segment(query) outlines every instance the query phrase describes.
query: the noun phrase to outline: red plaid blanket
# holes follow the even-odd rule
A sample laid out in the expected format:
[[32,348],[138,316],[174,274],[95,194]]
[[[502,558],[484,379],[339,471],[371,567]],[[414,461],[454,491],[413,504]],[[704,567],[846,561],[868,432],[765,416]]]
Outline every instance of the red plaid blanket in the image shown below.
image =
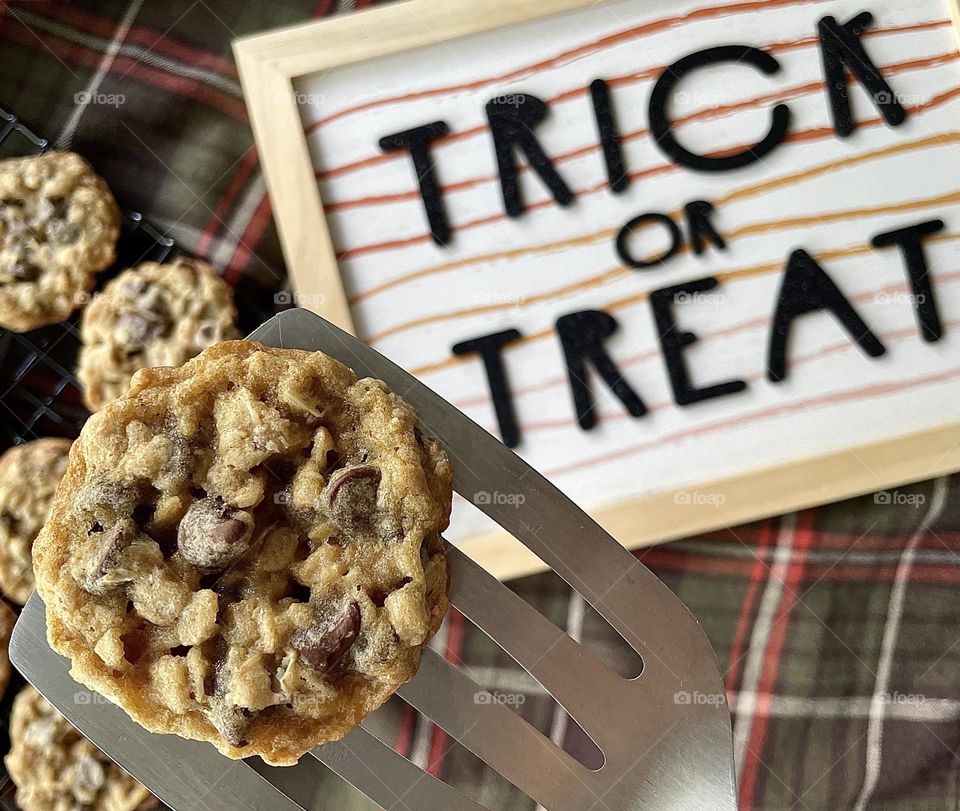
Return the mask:
[[[901,488],[911,499],[869,496],[646,551],[639,555],[699,616],[724,667],[732,712],[741,808],[746,809],[960,809],[960,477]],[[266,2],[102,0],[75,5],[33,0],[0,4],[0,106],[15,109],[26,122],[89,157],[127,207],[141,210],[185,248],[211,261],[231,282],[278,289],[285,276],[229,45],[234,37],[366,4],[325,0],[273,0]],[[454,613],[435,642],[440,651],[514,706],[527,720],[587,763],[597,751],[574,721],[488,638]],[[398,750],[492,808],[533,808],[516,790],[406,706],[397,701],[378,718]],[[558,625],[617,667],[629,669],[631,659],[612,630],[555,576],[543,575],[515,582],[512,587]],[[342,807],[361,807],[347,789],[330,786],[343,794]],[[598,796],[595,809],[608,808]]]

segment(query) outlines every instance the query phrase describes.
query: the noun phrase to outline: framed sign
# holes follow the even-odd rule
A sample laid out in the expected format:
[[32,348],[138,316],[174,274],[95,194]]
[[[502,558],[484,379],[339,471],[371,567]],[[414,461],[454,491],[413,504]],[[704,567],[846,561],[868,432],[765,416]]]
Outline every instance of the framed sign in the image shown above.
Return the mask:
[[[634,547],[869,491],[896,503],[898,485],[960,469],[960,55],[948,0],[551,0],[412,0],[237,41],[234,47],[293,287],[294,301],[350,330],[410,371],[521,453],[628,546]],[[473,506],[457,502],[450,537],[501,578],[540,569],[523,547],[495,531]],[[493,492],[484,497],[520,503],[524,494]]]

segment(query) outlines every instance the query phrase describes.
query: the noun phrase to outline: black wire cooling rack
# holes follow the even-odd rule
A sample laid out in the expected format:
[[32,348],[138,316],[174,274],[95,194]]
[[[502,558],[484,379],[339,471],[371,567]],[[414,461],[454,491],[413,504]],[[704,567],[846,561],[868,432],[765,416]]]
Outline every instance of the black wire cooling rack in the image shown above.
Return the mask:
[[[13,333],[0,328],[0,453],[10,446],[43,436],[59,436],[73,438],[78,434],[88,414],[82,403],[79,384],[74,372],[79,345],[78,312],[70,320],[26,333]],[[160,262],[179,251],[177,245],[139,213],[125,210],[117,252],[118,260],[112,268],[97,277],[99,286],[122,269],[149,260]],[[40,154],[50,149],[50,142],[30,129],[13,113],[0,108],[0,158]],[[273,290],[238,291],[234,292],[242,329],[251,329],[274,314],[278,302],[286,301]]]
[[[14,333],[0,328],[0,454],[11,446],[45,436],[75,438],[89,415],[82,402],[80,385],[74,373],[79,345],[78,311],[67,321],[25,333]],[[163,261],[179,251],[175,242],[148,221],[141,213],[124,210],[121,233],[117,247],[117,263],[98,277],[98,287],[123,269],[145,261]],[[50,142],[29,128],[13,113],[0,108],[0,159],[40,154],[51,148]],[[278,296],[278,289],[234,289],[241,331],[249,331],[288,305],[288,296]],[[0,705],[0,757],[9,750],[8,725],[13,699],[25,682],[15,672]],[[0,761],[0,809],[18,811],[13,797],[14,787]]]

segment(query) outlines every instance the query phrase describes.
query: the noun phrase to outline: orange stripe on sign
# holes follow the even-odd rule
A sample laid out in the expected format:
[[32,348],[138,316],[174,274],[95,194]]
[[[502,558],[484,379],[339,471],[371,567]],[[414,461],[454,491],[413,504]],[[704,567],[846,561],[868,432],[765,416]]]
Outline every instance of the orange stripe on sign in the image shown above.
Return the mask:
[[[415,271],[398,277],[357,295],[350,299],[352,305],[410,281],[473,265],[491,264],[500,261],[520,258],[525,256],[555,252],[570,248],[594,243],[614,237],[619,229],[609,228],[566,239],[468,257]],[[714,200],[717,207],[751,197],[769,190],[801,182],[835,170],[853,166],[872,160],[924,148],[940,146],[960,142],[960,132],[952,132],[902,143],[832,161],[780,177],[774,181],[748,185]],[[682,208],[669,212],[673,218],[682,215]]]
[[[749,278],[780,270],[784,267],[784,260],[763,263],[715,274],[716,278],[722,282]],[[818,252],[817,258],[824,261],[833,260],[867,254],[873,250],[872,246],[865,244]],[[412,375],[419,377],[468,361],[469,357],[451,356],[442,361],[418,366],[411,370]],[[646,301],[649,297],[650,291],[639,292],[613,300],[602,306],[605,311],[617,310]],[[555,330],[552,327],[525,335],[513,342],[511,346],[529,343],[546,338],[554,334]],[[960,233],[954,234],[940,234],[929,238],[927,242],[937,242],[954,241],[960,239]]]
[[[910,211],[960,202],[960,191],[949,194],[891,205],[848,209],[825,213],[753,223],[724,233],[729,244],[743,237],[835,222],[846,221],[883,214]],[[403,322],[365,338],[371,344],[397,334],[433,323],[441,323],[455,319],[510,309],[518,305],[505,302],[437,313]],[[633,270],[620,266],[561,287],[521,299],[523,307],[563,297],[636,274]],[[690,252],[690,245],[684,244],[676,255],[684,255]]]
[[[414,236],[357,246],[338,253],[338,259],[348,258],[408,247],[432,241],[431,233],[422,233]],[[795,143],[822,140],[833,135],[832,127],[817,127],[792,133],[785,138],[785,143]],[[947,103],[960,95],[960,87],[955,87],[928,100],[906,109],[912,114],[920,113]],[[496,213],[457,225],[454,229],[459,232],[506,220],[506,214]],[[673,163],[667,163],[629,174],[631,180],[678,171],[683,168]],[[577,195],[595,194],[606,190],[608,185],[603,181],[587,188],[576,190]],[[745,143],[730,148],[713,152],[708,154],[715,157],[733,153],[752,147],[753,143]],[[529,212],[556,204],[551,197],[526,206]],[[882,118],[877,117],[859,122],[859,127],[870,128],[885,124]]]
[[[374,155],[316,172],[317,179],[326,180],[366,168],[402,159],[399,153],[379,153]],[[946,19],[937,20],[906,25],[872,29],[864,32],[864,37],[891,35],[929,30],[950,26],[952,21]],[[668,66],[657,65],[631,73],[610,78],[607,83],[614,87],[622,87],[655,78]],[[482,135],[490,128],[485,124],[481,124],[452,133],[435,141],[438,146],[448,145]],[[794,49],[808,47],[817,43],[819,38],[812,36],[768,44],[762,48],[772,53],[783,53]],[[548,105],[574,100],[588,93],[588,87],[579,87],[564,91],[555,96],[545,99]]]
[[752,1],[718,5],[695,10],[686,14],[662,18],[609,35],[595,41],[566,51],[542,61],[499,75],[447,86],[434,88],[368,101],[346,108],[314,122],[305,129],[309,134],[326,125],[349,115],[383,106],[477,89],[490,84],[525,78],[549,69],[563,65],[591,53],[601,51],[608,47],[692,22],[773,8],[809,4],[811,0],[753,0]]
[[[416,366],[409,372],[418,377],[451,368],[469,361],[468,357],[451,356],[442,360]],[[720,280],[767,272],[783,263],[770,263],[749,268],[717,275]],[[550,328],[526,335],[513,342],[512,346],[522,345],[543,339],[553,334],[554,330]],[[869,246],[860,246],[856,248],[843,250],[854,252],[848,253],[829,252],[818,254],[823,258],[858,255],[869,250]],[[614,309],[643,300],[647,294],[641,293],[624,299],[620,299],[606,306]],[[783,186],[784,180],[774,180],[755,187],[757,191]],[[960,137],[959,133],[950,133],[948,137],[935,136],[927,141],[946,143]],[[956,235],[947,234],[935,237],[934,241],[945,239],[955,239]],[[903,143],[890,148],[890,154],[894,151],[905,151]],[[823,167],[817,167],[816,175],[822,172]],[[739,193],[727,196],[732,200]],[[839,161],[838,165],[843,166],[845,161]]]
[[[720,329],[699,334],[699,340],[705,344],[713,340],[757,329],[765,329],[769,326],[771,315],[764,316],[729,325]],[[565,375],[551,378],[545,381],[525,387],[519,387],[512,390],[512,395],[515,400],[523,396],[537,393],[568,384],[568,379]],[[878,295],[906,292],[906,284],[901,282],[884,286],[878,290],[869,290],[851,297],[852,302],[859,303],[875,299]],[[623,371],[659,357],[660,348],[649,349],[620,361],[619,366]],[[480,395],[452,402],[462,410],[472,407],[487,405],[490,401],[489,395]],[[960,280],[960,270],[949,273],[937,273],[937,283],[940,288],[947,284]],[[881,337],[897,338],[915,334],[917,330],[913,328],[893,333],[885,333]],[[523,431],[536,430],[537,426],[525,423],[521,425]],[[946,322],[945,327],[953,327],[960,326],[960,321],[955,322]],[[808,358],[801,356],[794,360],[794,364],[806,362]],[[822,351],[827,353],[837,347],[831,347]]]
[[548,470],[542,472],[549,478],[607,463],[616,459],[624,459],[666,444],[728,428],[759,422],[765,419],[808,410],[812,407],[836,405],[876,397],[885,396],[926,386],[939,384],[960,378],[960,368],[893,383],[881,383],[770,407],[688,429],[647,442],[635,444],[624,448]]
[[[815,352],[797,356],[790,359],[791,368],[796,368],[816,361],[828,356],[842,353],[854,349],[855,345],[846,339],[823,348]],[[524,436],[540,431],[563,430],[576,427],[577,423],[571,418],[554,419],[532,423],[521,423],[520,429]],[[915,326],[879,333],[878,337],[889,342],[895,342],[915,337],[917,333]],[[623,421],[635,419],[623,410],[613,413],[597,413],[598,421]],[[672,407],[675,403],[671,400],[648,405],[648,412],[652,413]],[[765,380],[765,373],[757,372],[743,377],[750,384],[755,384]],[[959,323],[955,321],[946,323],[944,327],[956,327]],[[892,290],[905,290],[905,285],[893,285]],[[874,291],[862,298],[877,295]],[[705,335],[701,339],[705,341],[709,336]]]
[[[757,108],[764,105],[784,102],[800,98],[825,89],[825,82],[809,82],[772,93],[758,96],[738,102],[709,108],[674,119],[674,127],[683,127],[693,122],[719,119],[736,112]],[[331,200],[325,203],[324,210],[330,212],[420,200],[420,191],[415,190],[340,200]],[[960,52],[954,49],[949,52],[933,56],[879,66],[886,75],[896,75],[902,72],[940,66],[960,59]],[[443,193],[464,191],[483,185],[499,183],[499,174],[492,173],[440,186]],[[553,162],[559,165],[590,154],[599,154],[602,148],[595,141],[590,144],[554,155]],[[621,135],[621,142],[626,143],[648,136],[650,132],[648,128],[640,128]],[[519,175],[533,171],[527,162],[518,167]]]

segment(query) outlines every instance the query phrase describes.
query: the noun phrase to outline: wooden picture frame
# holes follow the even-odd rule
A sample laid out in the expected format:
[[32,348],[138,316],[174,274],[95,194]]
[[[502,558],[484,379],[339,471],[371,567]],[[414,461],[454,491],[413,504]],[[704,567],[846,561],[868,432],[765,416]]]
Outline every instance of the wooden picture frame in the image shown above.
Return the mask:
[[[294,91],[296,78],[318,74],[376,58],[595,5],[593,0],[408,0],[367,10],[240,39],[233,47],[291,279],[300,299],[317,302],[311,309],[346,330],[354,330]],[[661,493],[592,511],[599,523],[630,548],[636,548],[847,497],[878,491],[960,470],[960,419],[952,424],[710,483],[710,492],[722,496],[721,503],[677,505],[677,492]],[[463,549],[497,577],[505,579],[540,571],[544,565],[504,532],[466,540]],[[949,0],[955,26],[960,26],[959,0]]]

